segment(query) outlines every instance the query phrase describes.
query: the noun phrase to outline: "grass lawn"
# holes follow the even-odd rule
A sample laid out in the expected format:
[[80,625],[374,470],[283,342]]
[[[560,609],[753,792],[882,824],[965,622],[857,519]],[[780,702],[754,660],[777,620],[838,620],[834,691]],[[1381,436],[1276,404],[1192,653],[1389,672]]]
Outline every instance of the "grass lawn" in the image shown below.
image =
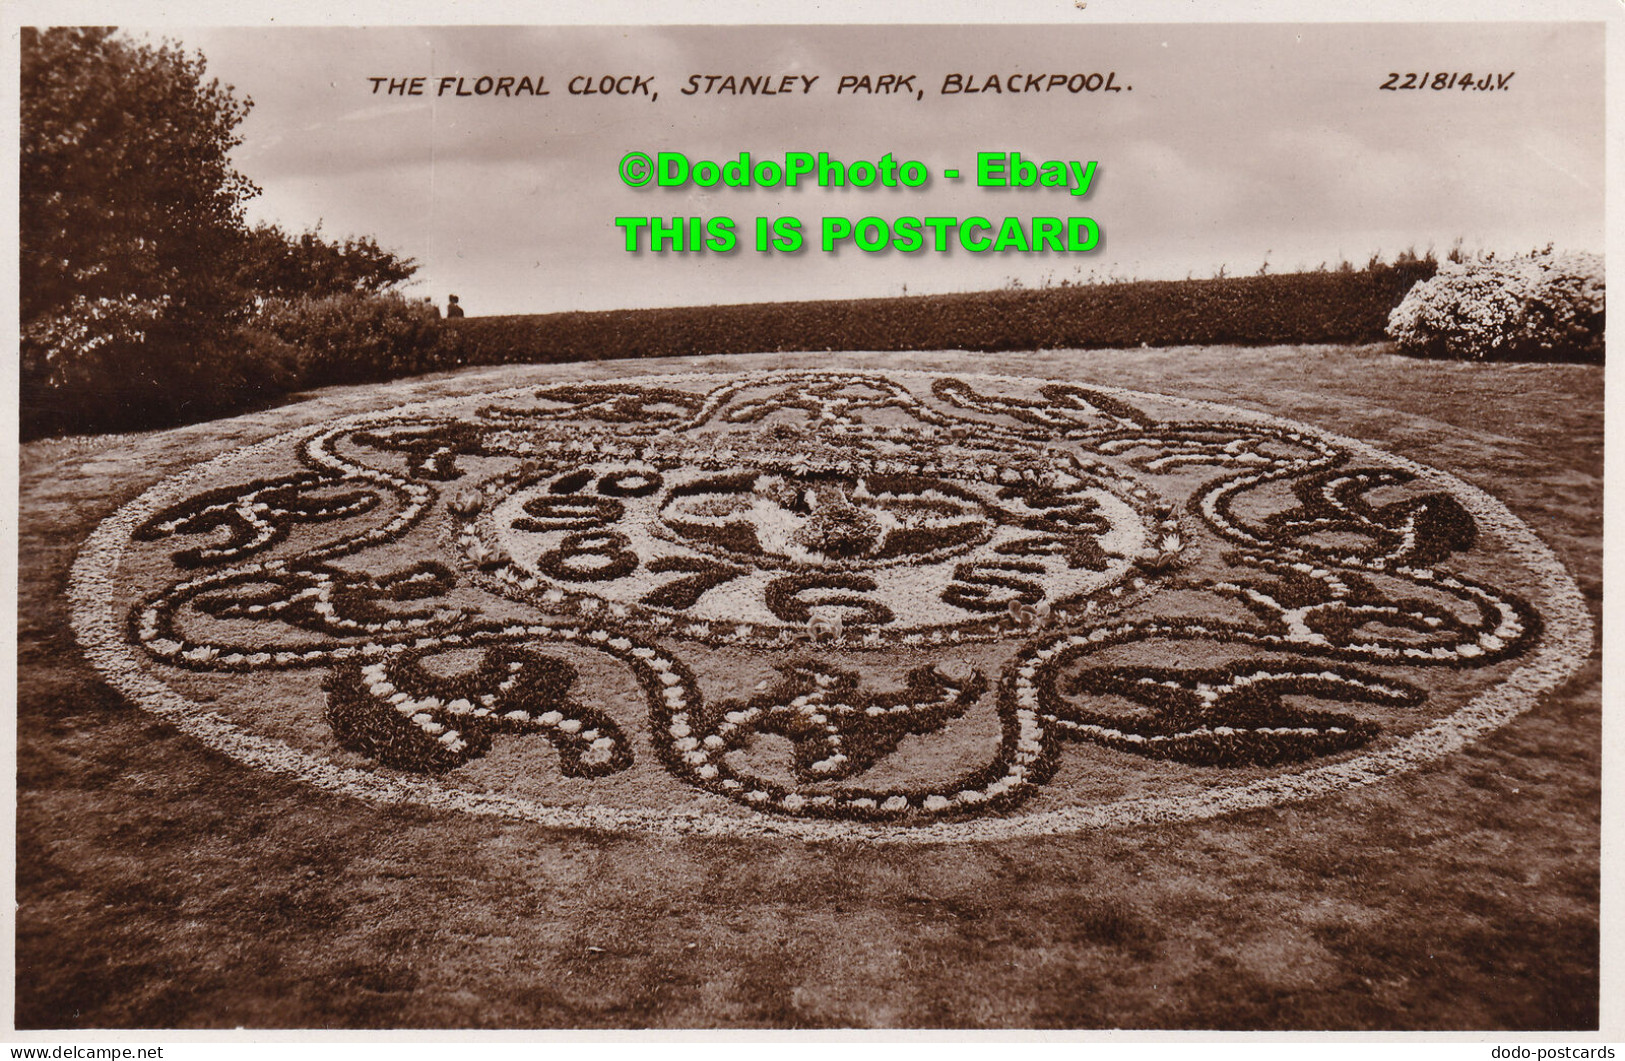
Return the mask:
[[1530,711],[1466,750],[1385,783],[1316,800],[1198,822],[954,846],[900,846],[605,834],[356,801],[249,768],[204,748],[111,692],[83,659],[67,624],[66,580],[79,546],[99,522],[154,483],[222,451],[334,416],[507,386],[682,371],[885,366],[1053,377],[1217,401],[1306,422],[1446,471],[1496,496],[1547,541],[1601,619],[1603,374],[1601,366],[1464,364],[1401,359],[1383,347],[1277,346],[1009,353],[774,354],[471,369],[372,387],[329,388],[277,409],[166,432],[28,442],[21,460],[16,998],[18,1028],[195,1027],[389,1028],[944,1027],[1253,1029],[1588,1029],[1598,1024],[1600,654]]

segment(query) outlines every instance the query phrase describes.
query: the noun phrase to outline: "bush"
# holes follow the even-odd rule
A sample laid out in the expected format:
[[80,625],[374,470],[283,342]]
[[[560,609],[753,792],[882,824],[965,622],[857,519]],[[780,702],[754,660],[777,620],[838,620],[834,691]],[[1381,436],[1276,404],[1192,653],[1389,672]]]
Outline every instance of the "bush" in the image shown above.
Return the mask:
[[316,298],[272,299],[264,301],[255,314],[252,326],[300,349],[299,384],[307,387],[388,380],[460,364],[453,335],[443,326],[433,305],[390,292],[373,294],[355,292]]
[[142,429],[198,420],[241,410],[277,398],[298,382],[300,351],[272,335],[237,326],[208,328],[180,327],[153,319],[153,309],[131,301],[117,304],[73,305],[62,316],[37,317],[23,333],[20,390],[20,426],[24,438],[53,433]]
[[265,299],[242,321],[175,321],[163,306],[136,299],[75,300],[59,314],[38,317],[22,329],[22,425],[25,438],[52,433],[152,428],[242,411],[303,388],[394,379],[461,364],[455,329],[446,327],[430,304],[390,293],[347,293],[323,298]]
[[1445,262],[1433,278],[1416,284],[1389,317],[1388,333],[1407,352],[1426,356],[1480,360],[1564,360],[1600,363],[1604,360],[1604,274],[1601,256],[1581,253],[1557,255],[1549,249],[1526,257]]

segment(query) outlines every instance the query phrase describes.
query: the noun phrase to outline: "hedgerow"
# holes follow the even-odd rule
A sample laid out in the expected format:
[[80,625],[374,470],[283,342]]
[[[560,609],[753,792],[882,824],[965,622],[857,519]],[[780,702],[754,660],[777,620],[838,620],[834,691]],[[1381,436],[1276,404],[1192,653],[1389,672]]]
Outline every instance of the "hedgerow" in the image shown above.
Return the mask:
[[456,322],[460,352],[469,364],[544,363],[761,351],[962,349],[983,351],[1153,345],[1330,343],[1380,341],[1390,312],[1414,283],[1433,274],[1432,261],[1411,261],[1359,271],[1288,274],[1209,280],[1128,282],[1042,290],[1023,290],[874,299],[475,318]]

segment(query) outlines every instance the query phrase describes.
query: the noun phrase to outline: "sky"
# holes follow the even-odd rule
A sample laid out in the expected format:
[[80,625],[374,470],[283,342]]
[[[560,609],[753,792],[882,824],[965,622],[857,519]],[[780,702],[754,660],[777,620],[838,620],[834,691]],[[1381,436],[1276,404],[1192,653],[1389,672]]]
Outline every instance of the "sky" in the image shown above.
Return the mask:
[[[254,101],[234,163],[263,189],[248,214],[298,232],[320,223],[326,236],[368,235],[421,264],[413,294],[442,303],[454,291],[473,315],[918,294],[1123,277],[1167,279],[1329,267],[1408,249],[1526,251],[1535,246],[1604,250],[1604,34],[1599,23],[950,25],[190,28],[127,28],[134,36],[167,37],[204,53],[210,73]],[[1092,217],[1103,235],[1089,252],[823,252],[815,241],[823,217]],[[933,176],[924,188],[628,188],[617,169],[629,151],[681,153],[691,160],[782,159],[787,151],[826,152],[840,160],[918,159]],[[616,217],[733,217],[743,246],[729,253],[628,251]],[[977,187],[976,154],[1015,151],[1030,160],[1097,162],[1090,194]],[[991,75],[1109,74],[1122,92],[941,93],[949,74],[979,86]],[[1390,73],[1511,75],[1504,91],[1382,90]],[[683,94],[691,75],[793,77],[792,91],[772,96]],[[548,96],[437,96],[440,78],[541,77]],[[755,217],[800,217],[815,245],[793,254],[756,251]],[[914,75],[910,93],[836,93],[842,76]],[[646,95],[572,95],[572,78],[647,78]],[[424,77],[423,96],[392,95],[369,79]]]

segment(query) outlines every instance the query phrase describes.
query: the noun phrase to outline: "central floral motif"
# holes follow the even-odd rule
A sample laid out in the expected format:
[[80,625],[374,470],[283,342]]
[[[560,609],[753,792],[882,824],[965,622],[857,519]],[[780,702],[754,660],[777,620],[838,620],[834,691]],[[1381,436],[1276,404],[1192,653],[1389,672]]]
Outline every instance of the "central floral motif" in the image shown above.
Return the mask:
[[970,492],[941,480],[895,476],[857,479],[855,483],[832,475],[745,473],[707,477],[671,493],[660,512],[661,521],[680,540],[748,563],[839,568],[917,561],[954,554],[986,541],[996,531],[998,515]]

